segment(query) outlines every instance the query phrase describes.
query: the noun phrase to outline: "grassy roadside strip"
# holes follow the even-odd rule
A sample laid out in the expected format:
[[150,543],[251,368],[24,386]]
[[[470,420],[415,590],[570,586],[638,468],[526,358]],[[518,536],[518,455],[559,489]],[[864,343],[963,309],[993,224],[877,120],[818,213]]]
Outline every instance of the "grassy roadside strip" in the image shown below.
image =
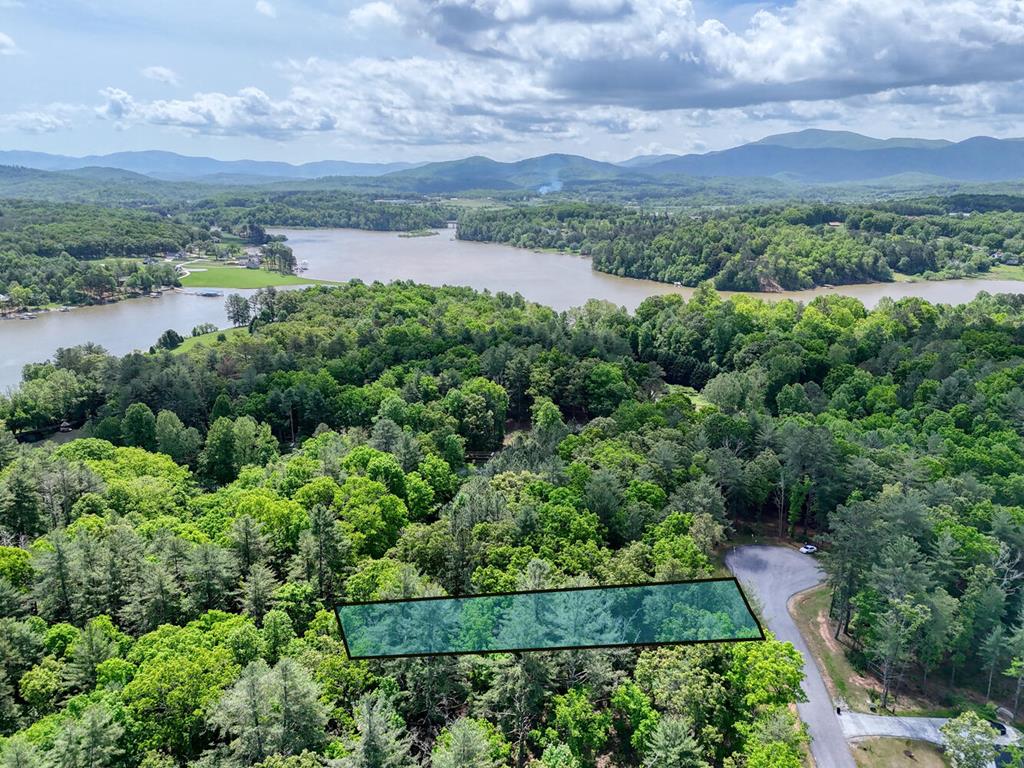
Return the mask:
[[845,702],[845,707],[862,712],[869,712],[872,689],[869,681],[857,673],[846,657],[841,645],[832,639],[831,628],[826,621],[829,606],[830,594],[827,586],[821,585],[800,593],[791,598],[789,605],[790,613],[824,675],[824,680],[833,700]]
[[925,742],[883,737],[874,737],[856,740],[851,746],[855,761],[859,768],[945,768],[951,764],[937,746]]

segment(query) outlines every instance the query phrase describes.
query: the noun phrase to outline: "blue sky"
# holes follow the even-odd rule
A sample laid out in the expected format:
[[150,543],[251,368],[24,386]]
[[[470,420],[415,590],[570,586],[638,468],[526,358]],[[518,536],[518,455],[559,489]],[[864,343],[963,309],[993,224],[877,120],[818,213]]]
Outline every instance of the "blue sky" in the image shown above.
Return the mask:
[[1024,101],[1024,4],[1018,0],[801,0],[785,5],[679,0],[205,0],[0,0],[0,148],[83,154],[156,148],[223,158],[390,160],[430,160],[482,154],[505,160],[558,150],[615,160],[642,153],[715,150],[773,133],[810,127],[851,129],[878,136],[909,135],[959,139],[978,134],[1019,136]]

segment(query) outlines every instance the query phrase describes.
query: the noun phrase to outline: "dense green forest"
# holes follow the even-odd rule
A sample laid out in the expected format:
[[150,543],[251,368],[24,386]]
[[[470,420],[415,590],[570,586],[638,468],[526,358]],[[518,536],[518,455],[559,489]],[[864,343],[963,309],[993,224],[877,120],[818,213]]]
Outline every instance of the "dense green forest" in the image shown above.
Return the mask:
[[201,228],[191,227],[151,212],[99,206],[4,200],[0,202],[0,250],[9,250],[49,258],[64,253],[79,259],[141,256],[180,250],[194,240],[208,237]]
[[[598,303],[568,317],[510,296],[486,297],[467,290],[351,284],[345,288],[259,294],[251,332],[181,356],[164,353],[113,359],[94,348],[63,350],[51,364],[29,368],[22,388],[0,405],[7,427],[19,432],[55,418],[90,418],[88,437],[61,446],[17,448],[8,436],[0,453],[0,520],[7,545],[0,550],[0,725],[6,765],[172,766],[314,766],[323,755],[349,766],[402,766],[429,759],[434,766],[589,766],[611,754],[622,765],[799,766],[803,736],[787,706],[800,697],[801,659],[791,646],[774,641],[647,650],[588,651],[383,662],[348,662],[330,608],[338,600],[693,577],[713,573],[712,557],[729,523],[724,496],[693,460],[703,421],[686,394],[667,390],[656,366],[638,360],[629,346],[630,318]],[[467,466],[466,451],[489,452],[506,445],[509,419],[531,424],[481,467]]]
[[127,290],[144,293],[162,285],[177,285],[177,278],[173,266],[163,263],[145,264],[135,258],[179,251],[190,244],[210,238],[205,229],[171,220],[155,213],[89,205],[64,204],[3,200],[0,204],[0,294],[6,298],[0,302],[0,310],[57,303],[70,305],[105,301]]
[[378,200],[366,195],[326,192],[244,192],[220,195],[183,206],[181,210],[192,220],[207,226],[238,227],[250,222],[266,226],[299,227],[336,227],[391,231],[410,231],[434,227],[444,227],[447,221],[456,218],[456,209],[414,197],[392,200]]
[[922,676],[991,681],[991,696],[1011,704],[1024,667],[1024,570],[1024,296],[983,296],[961,307],[885,301],[871,313],[853,299],[831,296],[806,305],[721,298],[705,287],[688,303],[675,296],[648,299],[633,316],[599,301],[561,315],[511,295],[486,296],[464,289],[353,284],[295,292],[260,291],[247,309],[248,330],[188,351],[112,358],[94,347],[63,350],[49,363],[27,367],[21,389],[0,401],[0,419],[16,434],[67,419],[86,423],[87,439],[28,448],[0,435],[0,575],[0,724],[5,765],[194,766],[246,765],[305,768],[331,756],[346,766],[478,766],[707,765],[758,768],[801,766],[802,737],[787,705],[800,698],[800,656],[776,641],[635,651],[586,651],[381,662],[347,662],[330,608],[335,601],[693,577],[712,574],[718,549],[733,528],[815,529],[831,543],[826,557],[836,620],[856,648],[853,661],[891,692]]
[[[459,218],[459,238],[503,242],[526,248],[554,248],[592,255],[594,269],[624,276],[695,285],[711,278],[719,289],[753,291],[801,290],[820,285],[892,280],[894,272],[927,277],[959,277],[980,274],[1002,260],[1018,263],[1024,250],[1024,213],[1003,208],[1019,207],[1020,199],[1007,196],[958,196],[945,201],[941,198],[868,206],[814,204],[783,207],[751,207],[717,212],[674,214],[650,212],[607,205],[569,204],[541,205],[466,212]],[[984,210],[998,204],[1001,210]]]

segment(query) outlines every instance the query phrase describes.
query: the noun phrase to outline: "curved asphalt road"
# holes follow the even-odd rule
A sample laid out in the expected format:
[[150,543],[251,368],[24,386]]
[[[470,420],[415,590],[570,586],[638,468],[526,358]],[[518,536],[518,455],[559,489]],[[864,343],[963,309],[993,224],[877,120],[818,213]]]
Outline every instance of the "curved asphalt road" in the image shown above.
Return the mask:
[[740,547],[726,554],[726,564],[759,606],[761,615],[778,640],[791,642],[804,657],[805,680],[802,685],[809,701],[797,705],[800,717],[806,725],[811,737],[811,751],[818,768],[856,768],[846,737],[819,670],[788,610],[788,600],[792,595],[821,583],[825,575],[813,558],[786,547],[753,545]]

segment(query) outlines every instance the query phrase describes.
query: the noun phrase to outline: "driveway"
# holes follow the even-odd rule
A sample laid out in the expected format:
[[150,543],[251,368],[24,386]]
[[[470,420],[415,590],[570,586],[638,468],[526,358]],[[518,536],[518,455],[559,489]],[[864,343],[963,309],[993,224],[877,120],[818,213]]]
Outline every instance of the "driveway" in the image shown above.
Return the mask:
[[884,716],[851,712],[847,711],[839,718],[845,735],[851,739],[864,737],[885,736],[929,742],[940,745],[945,744],[939,728],[948,720],[944,718]]
[[[885,716],[844,711],[840,719],[843,730],[848,739],[877,736],[890,736],[898,738],[925,741],[944,746],[944,739],[940,729],[948,720],[947,718]],[[997,736],[994,743],[1000,746],[1005,746],[1016,743],[1021,735],[1013,728],[1007,725],[1007,735]]]
[[813,558],[788,547],[752,545],[737,548],[726,554],[726,564],[760,608],[760,614],[778,640],[791,642],[804,658],[805,679],[802,685],[809,701],[797,705],[800,717],[807,726],[812,740],[810,746],[817,768],[856,768],[845,734],[816,663],[788,611],[788,600],[793,595],[821,583],[825,575]]

